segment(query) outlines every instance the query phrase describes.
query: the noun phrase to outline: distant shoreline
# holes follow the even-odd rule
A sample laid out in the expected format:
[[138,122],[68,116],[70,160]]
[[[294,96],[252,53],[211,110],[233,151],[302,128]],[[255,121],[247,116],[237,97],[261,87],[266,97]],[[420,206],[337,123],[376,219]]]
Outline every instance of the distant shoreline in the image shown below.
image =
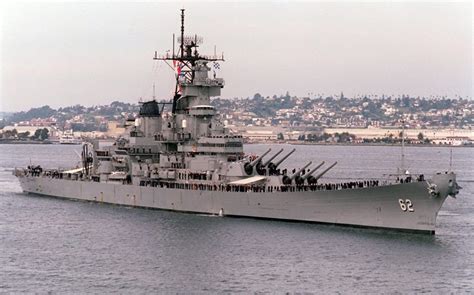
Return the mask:
[[31,141],[13,140],[0,140],[0,144],[31,144],[35,145],[40,144],[53,144],[53,142],[49,141]]
[[[271,142],[265,141],[267,142],[247,142],[244,144],[279,144],[302,145],[307,145],[330,146],[396,146],[401,147],[401,143],[392,143],[394,144],[386,143],[333,143],[311,142],[297,142],[279,141]],[[474,145],[447,145],[425,144],[412,144],[406,143],[405,146],[408,147],[414,146],[415,147],[452,147],[456,148],[469,147],[474,147]]]
[[[244,144],[254,145],[255,144],[278,144],[301,145],[305,145],[312,146],[310,145],[321,146],[396,146],[401,147],[400,143],[396,143],[392,144],[388,143],[333,143],[311,142],[302,142],[294,141],[296,142],[286,141],[263,141],[261,142],[245,142]],[[406,143],[405,146],[408,147],[440,147],[461,148],[465,148],[474,147],[474,145],[446,145],[424,144],[412,144]],[[42,144],[55,144],[54,142],[48,141],[30,141],[8,140],[0,140],[0,144],[28,144],[35,145]]]

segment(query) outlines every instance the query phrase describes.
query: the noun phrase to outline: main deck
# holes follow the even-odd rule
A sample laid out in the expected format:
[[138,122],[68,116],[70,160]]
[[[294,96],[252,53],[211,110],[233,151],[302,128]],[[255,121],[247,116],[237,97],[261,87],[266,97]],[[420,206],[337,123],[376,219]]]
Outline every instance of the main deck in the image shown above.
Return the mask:
[[429,194],[427,181],[374,186],[357,183],[346,189],[334,184],[330,185],[289,187],[285,190],[268,188],[258,190],[254,187],[236,186],[173,185],[145,186],[129,184],[109,183],[38,176],[19,176],[22,188],[25,192],[55,197],[139,207],[220,215],[314,222],[420,231],[434,233],[437,214],[447,196],[447,183],[454,178],[454,174],[442,174],[438,179],[441,193],[437,198]]

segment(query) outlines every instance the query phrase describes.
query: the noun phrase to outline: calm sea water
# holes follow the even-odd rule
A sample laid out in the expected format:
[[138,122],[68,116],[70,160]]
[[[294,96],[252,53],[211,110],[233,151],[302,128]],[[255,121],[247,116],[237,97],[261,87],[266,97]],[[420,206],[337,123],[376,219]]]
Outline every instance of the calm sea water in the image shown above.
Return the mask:
[[[464,188],[457,199],[448,198],[438,217],[437,235],[431,236],[377,230],[357,229],[325,225],[271,221],[240,218],[225,218],[141,209],[33,196],[23,194],[11,171],[15,166],[27,166],[30,162],[47,167],[69,167],[79,160],[73,150],[79,150],[79,146],[33,145],[0,145],[0,292],[108,293],[195,292],[207,293],[241,292],[388,293],[426,292],[443,293],[473,293],[474,287],[474,148],[453,148],[453,168],[458,174],[458,182]],[[373,177],[394,172],[400,160],[400,147],[296,146],[297,151],[288,162],[288,168],[300,167],[310,160],[340,163],[326,176],[333,179],[346,178]],[[428,174],[449,168],[449,148],[431,148],[407,147],[407,165],[411,172]],[[245,146],[246,151],[252,153],[264,152],[266,145]],[[272,146],[274,152],[283,147],[288,151],[290,146]]]

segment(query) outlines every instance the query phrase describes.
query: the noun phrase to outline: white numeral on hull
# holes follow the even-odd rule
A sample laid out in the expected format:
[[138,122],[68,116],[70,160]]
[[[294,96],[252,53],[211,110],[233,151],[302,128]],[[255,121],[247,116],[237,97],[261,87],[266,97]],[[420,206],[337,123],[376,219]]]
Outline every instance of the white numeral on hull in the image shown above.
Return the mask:
[[413,207],[413,205],[410,199],[399,199],[399,204],[402,211],[407,212],[413,212],[415,211]]

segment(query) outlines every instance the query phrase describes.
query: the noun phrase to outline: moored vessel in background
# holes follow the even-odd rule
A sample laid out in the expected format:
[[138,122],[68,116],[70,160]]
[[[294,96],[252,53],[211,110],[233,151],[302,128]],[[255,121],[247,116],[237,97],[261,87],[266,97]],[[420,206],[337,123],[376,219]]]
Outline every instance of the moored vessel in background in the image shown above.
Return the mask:
[[78,145],[82,144],[82,139],[75,137],[73,132],[71,131],[66,131],[60,136],[59,140],[59,144]]
[[58,169],[46,169],[36,166],[15,170],[15,175],[19,178],[23,191],[42,195],[140,207],[199,213],[313,222],[427,232],[434,233],[438,211],[448,196],[455,196],[459,191],[455,173],[451,171],[437,173],[427,180],[423,175],[400,173],[391,178],[375,180],[371,179],[334,183],[324,181],[324,175],[338,163],[315,163],[309,160],[307,164],[290,172],[282,166],[295,150],[284,153],[283,149],[274,152],[270,149],[258,156],[244,155],[242,136],[227,129],[221,121],[216,109],[210,103],[211,97],[218,96],[225,84],[223,78],[208,77],[212,67],[219,67],[218,61],[224,61],[223,55],[201,55],[197,50],[202,41],[197,35],[185,36],[184,31],[184,8],[181,12],[181,33],[178,39],[179,49],[175,50],[174,39],[172,52],[160,56],[155,52],[154,60],[172,63],[176,72],[176,85],[173,98],[170,102],[159,103],[154,99],[141,104],[139,115],[133,126],[129,126],[126,134],[110,146],[100,147],[98,141],[83,143],[81,167],[65,171]]

